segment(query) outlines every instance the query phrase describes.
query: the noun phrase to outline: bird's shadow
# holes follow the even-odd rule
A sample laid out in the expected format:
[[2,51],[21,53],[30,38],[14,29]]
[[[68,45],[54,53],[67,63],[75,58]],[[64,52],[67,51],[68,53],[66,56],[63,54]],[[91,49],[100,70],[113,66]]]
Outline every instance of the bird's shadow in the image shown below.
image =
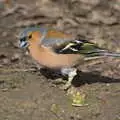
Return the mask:
[[[98,83],[120,83],[120,79],[111,78],[106,76],[102,76],[100,73],[94,72],[96,73],[90,72],[85,72],[77,71],[77,76],[75,76],[72,82],[72,85],[76,87],[78,87],[87,83],[87,84]],[[61,78],[62,75],[61,75],[59,71],[55,72],[57,71],[53,71],[48,69],[41,69],[40,71],[42,75],[43,75],[47,78],[50,79],[55,80],[59,78]],[[67,77],[68,76],[63,77],[63,79],[65,79],[66,81]]]

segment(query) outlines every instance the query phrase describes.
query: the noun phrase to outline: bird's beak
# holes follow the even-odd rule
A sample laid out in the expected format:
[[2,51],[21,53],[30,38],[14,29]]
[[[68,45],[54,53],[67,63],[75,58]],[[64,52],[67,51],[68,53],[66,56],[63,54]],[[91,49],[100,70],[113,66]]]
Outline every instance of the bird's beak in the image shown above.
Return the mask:
[[28,41],[27,43],[26,38],[21,38],[19,42],[19,46],[22,48],[24,48],[28,47]]

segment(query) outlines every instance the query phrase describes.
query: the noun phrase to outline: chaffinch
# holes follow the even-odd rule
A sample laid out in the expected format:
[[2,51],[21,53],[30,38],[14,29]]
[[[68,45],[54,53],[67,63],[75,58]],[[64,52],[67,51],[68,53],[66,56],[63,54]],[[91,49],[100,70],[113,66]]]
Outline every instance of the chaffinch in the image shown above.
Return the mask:
[[77,70],[76,66],[83,63],[88,60],[106,56],[120,57],[120,54],[118,53],[112,53],[105,49],[99,48],[96,44],[89,42],[86,40],[75,39],[75,38],[68,34],[65,34],[59,31],[57,31],[53,29],[44,28],[40,27],[29,27],[31,28],[26,28],[20,35],[20,47],[23,48],[27,48],[30,54],[41,66],[46,67],[52,69],[59,69],[63,75],[68,75],[68,81],[65,85],[64,88],[66,89],[70,87],[73,79],[77,74]]

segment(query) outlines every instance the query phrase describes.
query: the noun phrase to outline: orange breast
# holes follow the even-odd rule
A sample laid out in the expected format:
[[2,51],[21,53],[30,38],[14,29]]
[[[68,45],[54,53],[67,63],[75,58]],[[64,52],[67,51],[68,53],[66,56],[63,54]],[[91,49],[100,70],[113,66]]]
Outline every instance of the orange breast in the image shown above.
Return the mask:
[[70,67],[77,63],[77,62],[80,57],[81,56],[74,54],[76,55],[72,54],[57,54],[53,52],[49,49],[42,47],[36,46],[32,45],[34,46],[30,46],[29,48],[31,56],[36,60],[39,64],[49,68],[59,68],[66,67]]

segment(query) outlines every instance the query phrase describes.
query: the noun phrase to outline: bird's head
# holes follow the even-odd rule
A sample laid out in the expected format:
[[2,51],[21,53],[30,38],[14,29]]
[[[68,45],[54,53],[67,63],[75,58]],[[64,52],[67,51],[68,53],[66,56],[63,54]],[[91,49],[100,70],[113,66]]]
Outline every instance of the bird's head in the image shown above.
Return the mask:
[[44,36],[44,34],[46,31],[46,29],[42,28],[34,27],[30,27],[32,28],[27,28],[20,34],[19,41],[19,46],[22,48],[26,48],[33,44],[38,44],[38,46],[41,42]]

